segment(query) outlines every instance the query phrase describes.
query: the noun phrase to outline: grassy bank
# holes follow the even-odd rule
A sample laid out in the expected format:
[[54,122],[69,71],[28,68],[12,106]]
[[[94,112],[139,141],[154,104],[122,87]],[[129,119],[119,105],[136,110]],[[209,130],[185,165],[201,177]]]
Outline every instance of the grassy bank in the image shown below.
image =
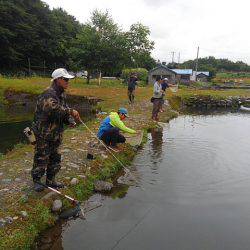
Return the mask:
[[171,105],[175,110],[179,110],[181,105],[181,103],[188,103],[192,98],[203,99],[220,100],[224,100],[230,97],[235,98],[233,97],[246,98],[250,97],[250,90],[240,89],[220,90],[212,90],[192,89],[185,88],[183,89],[179,89],[178,93],[173,94],[169,93],[168,96],[169,101]]

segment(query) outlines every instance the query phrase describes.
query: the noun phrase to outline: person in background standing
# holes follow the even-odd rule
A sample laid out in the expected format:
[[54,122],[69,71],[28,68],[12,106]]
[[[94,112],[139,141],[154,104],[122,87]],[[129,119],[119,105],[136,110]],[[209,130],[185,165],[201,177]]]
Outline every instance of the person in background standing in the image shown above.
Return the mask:
[[134,102],[135,94],[134,96],[135,92],[135,88],[137,84],[138,79],[136,74],[132,74],[129,79],[128,86],[128,92],[129,104],[133,104]]
[[164,78],[161,85],[162,87],[163,92],[161,105],[160,110],[160,112],[164,112],[163,107],[165,101],[165,97],[167,93],[167,88],[176,86],[177,85],[170,84],[168,78]]
[[159,120],[158,115],[159,112],[161,107],[163,95],[162,84],[161,86],[162,80],[163,79],[159,76],[156,77],[156,82],[154,83],[153,96],[153,102],[152,119],[156,121],[158,121]]

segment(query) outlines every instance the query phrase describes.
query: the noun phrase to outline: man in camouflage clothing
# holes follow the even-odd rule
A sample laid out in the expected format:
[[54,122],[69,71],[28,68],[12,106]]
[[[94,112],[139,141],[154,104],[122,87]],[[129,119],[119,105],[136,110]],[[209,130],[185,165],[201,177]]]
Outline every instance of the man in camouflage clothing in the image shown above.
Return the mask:
[[59,152],[59,147],[62,141],[63,126],[65,125],[75,126],[75,120],[79,120],[79,114],[76,110],[69,108],[65,101],[65,96],[64,91],[68,86],[68,80],[75,77],[67,73],[66,69],[58,68],[52,74],[52,85],[41,94],[38,98],[32,128],[34,132],[36,139],[36,141],[33,168],[31,173],[34,183],[34,189],[39,192],[45,188],[40,184],[42,176],[46,173],[46,185],[55,188],[61,188],[64,186],[60,183],[55,181],[55,176],[58,172],[60,170],[61,156]]

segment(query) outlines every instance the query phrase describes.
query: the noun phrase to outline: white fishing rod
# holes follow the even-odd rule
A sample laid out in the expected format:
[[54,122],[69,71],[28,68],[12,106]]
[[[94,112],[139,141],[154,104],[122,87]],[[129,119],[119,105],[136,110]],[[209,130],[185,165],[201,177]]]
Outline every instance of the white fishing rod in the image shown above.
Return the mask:
[[84,123],[81,118],[79,120],[81,124],[85,126],[88,131],[93,135],[95,136],[95,137],[106,149],[117,161],[124,169],[126,172],[130,172],[130,170],[116,157],[108,146],[106,146],[106,145],[103,141],[99,139],[97,135]]

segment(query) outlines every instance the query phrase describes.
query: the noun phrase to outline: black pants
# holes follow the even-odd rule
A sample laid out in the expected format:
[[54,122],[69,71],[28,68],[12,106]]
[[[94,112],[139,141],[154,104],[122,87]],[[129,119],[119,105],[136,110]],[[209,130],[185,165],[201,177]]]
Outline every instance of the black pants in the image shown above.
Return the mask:
[[134,101],[135,95],[134,94],[135,90],[133,89],[128,89],[128,96],[130,103],[133,103]]
[[110,128],[108,131],[104,132],[102,136],[101,135],[101,140],[107,145],[116,146],[117,143],[125,143],[126,139],[124,136],[119,133],[119,129],[117,128]]

